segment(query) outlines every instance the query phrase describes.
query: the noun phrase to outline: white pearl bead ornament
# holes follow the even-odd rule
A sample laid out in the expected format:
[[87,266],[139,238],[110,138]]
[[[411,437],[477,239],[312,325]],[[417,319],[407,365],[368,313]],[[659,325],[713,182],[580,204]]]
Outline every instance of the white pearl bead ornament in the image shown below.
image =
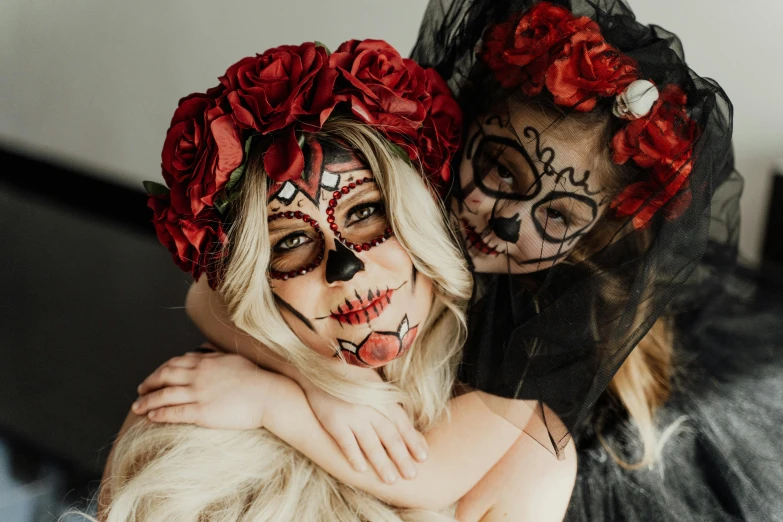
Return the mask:
[[631,120],[640,118],[648,114],[659,97],[659,93],[655,85],[649,81],[645,80],[636,80],[627,86],[625,90],[616,97],[613,109],[613,114],[620,118]]

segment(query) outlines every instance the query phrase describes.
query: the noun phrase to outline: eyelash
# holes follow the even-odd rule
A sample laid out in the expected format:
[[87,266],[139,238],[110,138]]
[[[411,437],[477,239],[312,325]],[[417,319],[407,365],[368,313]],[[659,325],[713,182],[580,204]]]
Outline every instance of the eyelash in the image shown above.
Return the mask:
[[[561,221],[564,225],[568,226],[568,220],[565,214],[553,208],[549,207],[546,210],[547,218],[553,220],[557,220]],[[551,213],[556,213],[556,216],[552,216]]]
[[506,179],[510,178],[513,183],[513,181],[514,176],[510,169],[507,168],[501,164],[498,164],[496,168],[499,176],[505,181]]
[[376,215],[379,211],[383,210],[383,204],[380,200],[378,201],[374,201],[362,203],[351,208],[347,215],[347,218],[350,218],[360,211],[369,208],[373,208],[374,210],[370,215],[364,218],[358,220],[350,224],[352,225],[370,218]]
[[[279,251],[286,252],[296,249],[310,241],[313,241],[303,232],[299,231],[287,235],[275,244],[274,249],[275,251]],[[296,238],[299,237],[303,237],[308,240],[297,245],[293,247],[284,247],[283,245],[287,240]]]
[[[274,250],[280,252],[287,252],[296,249],[312,240],[304,232],[298,231],[287,235],[277,242],[274,247]],[[373,201],[360,204],[352,207],[348,213],[348,218],[365,209],[371,208],[375,210],[368,216],[357,220],[350,225],[352,225],[368,219],[378,214],[383,208],[383,203],[380,201]],[[302,237],[308,240],[301,243],[293,247],[286,247],[282,245],[287,241],[298,237]]]

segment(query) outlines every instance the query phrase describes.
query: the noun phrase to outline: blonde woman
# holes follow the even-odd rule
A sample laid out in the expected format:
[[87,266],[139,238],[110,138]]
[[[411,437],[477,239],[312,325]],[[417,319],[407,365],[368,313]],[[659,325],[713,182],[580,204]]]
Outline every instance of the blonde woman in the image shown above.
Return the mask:
[[[257,119],[245,142],[240,165],[220,165],[231,157],[233,131],[238,135],[258,93],[233,81],[257,86],[265,68],[289,65],[298,75],[321,49],[311,44],[276,49],[234,65],[220,81],[225,90],[183,98],[166,140],[176,158],[163,164],[170,190],[150,185],[159,235],[181,265],[199,275],[203,269],[226,305],[226,313],[243,335],[224,325],[222,340],[281,373],[266,371],[238,355],[189,354],[168,362],[144,382],[133,412],[165,425],[157,426],[131,415],[113,450],[100,497],[102,520],[406,520],[451,518],[483,520],[526,517],[562,518],[573,483],[575,464],[573,453],[562,463],[496,412],[507,403],[468,390],[455,396],[455,373],[464,337],[464,310],[472,288],[470,275],[431,189],[413,165],[432,177],[442,176],[453,148],[446,138],[458,115],[439,79],[379,42],[347,42],[295,92],[305,99],[287,98],[290,107],[318,113],[305,130],[296,130],[292,152],[283,140],[287,109],[279,110],[277,124]],[[302,388],[282,373],[301,376],[335,401],[376,406],[359,410],[368,424],[353,428],[377,473],[363,470],[358,458],[351,464],[312,411]],[[228,173],[223,194],[205,194],[220,168]],[[400,428],[378,422],[367,412],[390,409]],[[426,460],[413,467],[408,452],[425,460],[423,441],[405,422],[426,434],[429,450]],[[393,89],[378,79],[378,62],[389,79],[391,66],[399,66]],[[332,86],[336,107],[310,94],[326,89],[321,80]],[[208,176],[185,177],[181,167],[209,165]],[[190,145],[197,142],[215,147],[200,158]],[[301,171],[289,179],[287,157],[295,166],[301,153]],[[326,114],[342,103],[350,104],[351,114]],[[396,118],[385,112],[413,99]],[[397,480],[388,454],[408,480]],[[365,119],[393,122],[383,126],[368,125]],[[398,104],[382,103],[390,92],[397,97]],[[298,114],[294,127],[308,121],[307,114]],[[172,423],[190,423],[217,429],[207,430]],[[524,407],[514,413],[524,426]],[[223,196],[230,211],[219,210]],[[182,197],[199,198],[182,206]]]

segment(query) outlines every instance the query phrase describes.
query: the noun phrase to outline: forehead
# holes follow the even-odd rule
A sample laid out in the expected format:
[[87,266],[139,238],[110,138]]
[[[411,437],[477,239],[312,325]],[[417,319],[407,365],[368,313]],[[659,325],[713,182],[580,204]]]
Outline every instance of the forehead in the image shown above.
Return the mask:
[[268,193],[268,204],[273,212],[285,207],[309,205],[320,208],[324,200],[328,200],[334,191],[366,175],[369,169],[365,160],[346,144],[310,138],[303,149],[305,164],[302,175],[294,180],[270,183]]
[[560,114],[545,109],[536,102],[507,99],[496,106],[488,113],[480,117],[477,123],[484,134],[503,137],[513,140],[526,150],[533,159],[540,155],[544,148],[551,148],[554,153],[552,164],[558,169],[572,167],[578,170],[594,172],[604,166],[603,147],[608,148],[608,144],[601,144],[602,130],[598,125],[590,127],[577,120],[577,116]]

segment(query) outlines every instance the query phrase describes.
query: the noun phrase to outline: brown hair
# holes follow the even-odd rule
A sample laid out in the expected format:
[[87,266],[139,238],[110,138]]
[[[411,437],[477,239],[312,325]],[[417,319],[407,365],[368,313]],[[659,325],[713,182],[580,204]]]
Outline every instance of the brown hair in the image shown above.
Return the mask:
[[[622,364],[610,382],[608,391],[622,406],[637,426],[643,449],[641,461],[634,463],[626,462],[612,450],[601,435],[600,426],[595,426],[598,436],[603,446],[620,465],[629,469],[637,469],[653,463],[657,456],[658,439],[654,419],[656,411],[669,397],[671,386],[673,335],[669,320],[665,316],[657,319]],[[612,161],[610,143],[621,123],[619,119],[612,116],[610,106],[604,103],[587,113],[567,112],[547,99],[537,98],[531,101],[555,120],[554,130],[565,125],[568,132],[579,131],[595,136],[602,188],[610,200],[617,196],[625,187],[649,174],[631,162],[625,165],[617,165]],[[631,251],[640,254],[647,251],[653,239],[652,233],[633,229],[626,219],[618,219],[608,210],[563,262],[581,265],[591,272],[601,268],[589,258],[614,242],[632,232],[635,237]],[[628,298],[627,279],[602,269],[602,289],[594,300],[617,310]],[[635,327],[644,328],[643,322],[649,316],[641,306],[636,315]]]

